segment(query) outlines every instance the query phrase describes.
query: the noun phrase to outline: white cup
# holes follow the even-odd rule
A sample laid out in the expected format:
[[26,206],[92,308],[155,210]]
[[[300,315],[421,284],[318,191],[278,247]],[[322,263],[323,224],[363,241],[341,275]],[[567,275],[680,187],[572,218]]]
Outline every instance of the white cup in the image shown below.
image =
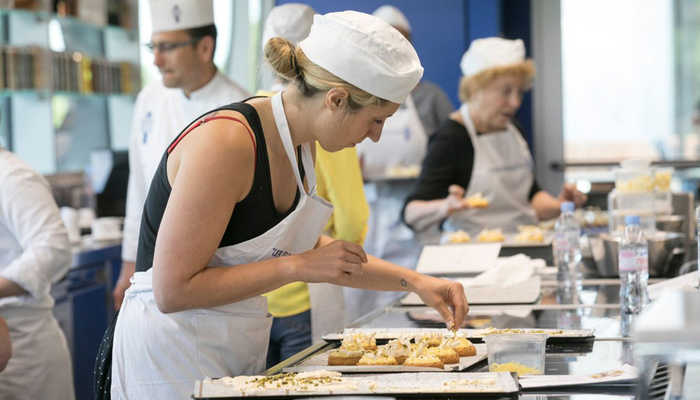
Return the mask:
[[60,207],[60,214],[64,224],[67,230],[70,242],[74,243],[80,241],[80,237],[79,214],[76,209],[69,207]]
[[91,226],[92,234],[92,238],[96,240],[112,240],[121,238],[121,218],[117,217],[102,217],[94,220]]
[[82,208],[78,210],[79,216],[79,226],[82,228],[90,228],[95,218],[95,213],[93,209],[85,207],[87,208]]

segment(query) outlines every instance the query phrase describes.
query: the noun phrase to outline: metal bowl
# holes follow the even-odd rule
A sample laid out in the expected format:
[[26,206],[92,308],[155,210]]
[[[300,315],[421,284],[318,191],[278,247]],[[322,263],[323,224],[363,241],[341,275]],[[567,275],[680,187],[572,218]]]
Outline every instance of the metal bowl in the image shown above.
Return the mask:
[[[673,260],[684,254],[684,243],[682,234],[675,232],[657,231],[653,236],[647,239],[648,243],[649,271],[650,276],[657,277],[668,277],[672,271]],[[596,237],[589,237],[590,251],[599,275],[603,277],[618,277],[618,258],[619,244],[621,240],[621,236],[606,234],[602,234]]]
[[660,231],[676,232],[683,233],[683,227],[685,219],[682,215],[664,215],[662,216],[656,216],[656,229]]

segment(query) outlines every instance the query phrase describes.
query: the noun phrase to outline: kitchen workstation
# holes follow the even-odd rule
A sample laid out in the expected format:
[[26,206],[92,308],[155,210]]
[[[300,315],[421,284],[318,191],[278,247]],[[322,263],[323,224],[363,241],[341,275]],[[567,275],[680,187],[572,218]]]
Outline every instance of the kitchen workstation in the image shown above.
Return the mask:
[[700,300],[697,239],[700,220],[700,60],[697,56],[700,6],[696,0],[398,0],[0,0],[0,399],[102,400],[351,398],[356,399],[700,399]]

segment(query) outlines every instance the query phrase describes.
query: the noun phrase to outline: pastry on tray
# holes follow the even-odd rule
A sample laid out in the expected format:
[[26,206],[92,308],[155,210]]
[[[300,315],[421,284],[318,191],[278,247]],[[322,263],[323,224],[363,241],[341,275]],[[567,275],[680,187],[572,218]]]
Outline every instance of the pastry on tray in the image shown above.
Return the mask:
[[483,229],[479,234],[477,238],[478,242],[503,242],[505,239],[501,229]]
[[415,338],[416,343],[425,343],[427,347],[434,347],[438,346],[442,343],[443,337],[442,333],[436,332],[434,333],[426,333]]
[[403,365],[406,366],[425,367],[444,368],[444,364],[440,358],[434,355],[427,352],[427,347],[425,343],[421,343],[411,354],[404,362]]
[[437,357],[445,364],[450,364],[459,363],[460,359],[459,360],[459,355],[453,348],[446,346],[438,346],[436,347],[431,347],[427,349],[427,352]]
[[489,206],[489,202],[480,192],[468,197],[463,199],[463,203],[467,205],[472,208],[485,208]]
[[384,351],[393,356],[396,360],[398,364],[403,364],[406,359],[410,354],[410,345],[407,339],[393,339],[384,346],[379,347],[384,349]]
[[451,338],[446,338],[444,344],[450,347],[456,351],[460,357],[468,356],[472,356],[476,355],[476,348],[467,338],[458,336]]
[[384,352],[377,351],[379,352],[366,352],[359,361],[357,365],[369,366],[374,365],[386,366],[391,365],[397,365],[399,364],[395,358],[391,355]]
[[519,243],[544,243],[544,232],[539,227],[531,225],[525,225],[523,226],[518,226],[519,233],[515,236],[515,241]]
[[359,346],[363,349],[372,351],[377,349],[375,334],[355,333],[343,338],[341,348],[346,344],[355,344]]
[[466,232],[462,230],[458,230],[458,231],[453,232],[448,235],[448,242],[451,243],[467,243],[471,241],[471,239],[470,235]]
[[330,351],[328,357],[328,365],[333,366],[352,365],[356,365],[363,356],[364,352],[361,348],[350,349],[341,347]]

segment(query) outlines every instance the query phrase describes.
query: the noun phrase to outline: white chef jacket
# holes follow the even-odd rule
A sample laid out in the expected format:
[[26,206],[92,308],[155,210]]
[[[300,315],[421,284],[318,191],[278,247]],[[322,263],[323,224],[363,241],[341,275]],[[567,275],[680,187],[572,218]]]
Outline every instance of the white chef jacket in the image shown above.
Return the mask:
[[250,96],[248,92],[218,71],[210,82],[201,88],[191,93],[188,99],[180,88],[166,88],[159,80],[148,85],[139,93],[134,110],[129,147],[129,160],[130,172],[128,184],[126,211],[122,249],[122,259],[126,261],[136,261],[138,236],[143,208],[152,178],[167,147],[186,125],[199,116],[217,107],[243,100]]
[[54,303],[50,293],[51,284],[61,278],[70,267],[71,252],[67,233],[46,180],[10,152],[0,149],[0,276],[17,284],[28,292],[23,295],[0,298],[0,316],[6,320],[9,327],[12,346],[12,356],[5,370],[0,373],[0,399],[41,399],[74,400],[73,376],[70,357],[66,340],[51,311]]
[[28,307],[46,309],[52,309],[54,302],[50,294],[50,285],[65,275],[70,266],[71,252],[67,233],[56,204],[52,196],[48,182],[25,163],[9,151],[0,149],[0,277],[13,281],[27,291],[28,295],[0,298],[0,310],[15,307]]

